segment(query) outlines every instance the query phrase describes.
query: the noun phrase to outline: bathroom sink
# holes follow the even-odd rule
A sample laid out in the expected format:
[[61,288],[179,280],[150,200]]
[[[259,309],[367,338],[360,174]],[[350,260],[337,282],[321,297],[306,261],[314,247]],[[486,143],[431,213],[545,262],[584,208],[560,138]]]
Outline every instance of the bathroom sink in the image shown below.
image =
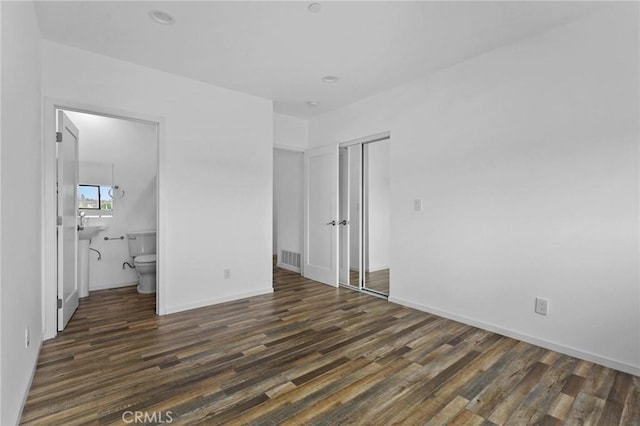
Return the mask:
[[79,240],[89,240],[93,238],[98,235],[101,231],[105,230],[107,228],[104,226],[84,226],[83,229],[78,230],[78,236]]
[[79,297],[81,298],[89,296],[89,264],[90,240],[97,236],[102,231],[106,230],[108,226],[95,226],[97,225],[89,226],[85,225],[82,229],[78,229],[78,264],[79,268],[78,273],[78,279]]

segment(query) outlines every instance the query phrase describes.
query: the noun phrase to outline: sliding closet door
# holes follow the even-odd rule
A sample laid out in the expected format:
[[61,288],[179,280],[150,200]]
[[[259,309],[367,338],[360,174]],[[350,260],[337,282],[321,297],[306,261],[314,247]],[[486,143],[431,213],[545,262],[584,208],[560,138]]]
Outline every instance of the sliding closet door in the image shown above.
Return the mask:
[[364,272],[362,282],[362,288],[386,295],[389,293],[390,253],[390,163],[390,139],[364,144],[363,167],[364,165],[363,184],[363,266]]
[[349,201],[350,197],[349,186],[349,178],[350,174],[349,165],[349,152],[348,148],[340,148],[339,151],[339,232],[339,284],[349,284],[350,272],[349,251],[344,249],[350,245],[350,236],[348,231],[349,215]]
[[340,148],[340,171],[339,176],[340,188],[340,219],[339,224],[340,246],[340,284],[360,288],[361,240],[361,228],[360,211],[362,192],[362,145],[359,144]]

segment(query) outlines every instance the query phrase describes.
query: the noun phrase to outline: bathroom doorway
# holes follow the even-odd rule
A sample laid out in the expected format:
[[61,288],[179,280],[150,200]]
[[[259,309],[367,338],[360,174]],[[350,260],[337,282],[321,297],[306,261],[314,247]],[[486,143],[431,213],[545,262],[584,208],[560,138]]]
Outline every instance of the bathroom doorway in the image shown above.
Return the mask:
[[[93,111],[87,109],[51,104],[53,116],[46,114],[45,118],[59,131],[58,113],[62,112],[78,128],[77,167],[77,185],[73,199],[77,225],[75,270],[69,272],[74,262],[62,259],[70,253],[59,251],[54,242],[54,262],[50,262],[49,243],[45,243],[46,272],[55,271],[47,276],[60,277],[65,266],[68,276],[75,274],[80,302],[92,292],[128,287],[139,291],[138,284],[142,282],[149,283],[148,275],[159,276],[155,248],[160,247],[158,190],[159,160],[159,122],[138,118]],[[52,315],[47,308],[46,300],[60,299],[59,291],[46,285],[45,290],[45,338],[55,337],[57,329],[63,329],[55,311]],[[130,255],[129,239],[136,240],[141,235],[151,242],[145,247],[144,265],[136,263]],[[141,293],[153,293],[157,312],[160,295],[158,279],[153,279],[155,290],[146,285]],[[57,186],[58,167],[56,162],[53,174],[53,189]],[[45,184],[50,183],[50,174],[45,166]],[[45,210],[51,212],[50,205],[45,199]],[[56,228],[59,219],[54,207]],[[48,228],[45,220],[45,235],[49,236]],[[146,271],[142,281],[139,271]],[[57,240],[55,229],[52,237]]]
[[390,166],[389,162],[390,148],[389,134],[385,134],[365,140],[342,144],[339,151],[339,211],[340,215],[339,228],[339,281],[340,285],[383,297],[388,297],[390,280]]

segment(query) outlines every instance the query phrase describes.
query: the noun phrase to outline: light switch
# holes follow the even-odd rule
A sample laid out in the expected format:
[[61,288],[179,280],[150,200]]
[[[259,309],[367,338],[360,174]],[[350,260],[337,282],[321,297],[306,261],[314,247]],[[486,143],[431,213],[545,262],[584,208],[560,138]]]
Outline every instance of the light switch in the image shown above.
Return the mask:
[[423,209],[423,204],[422,200],[418,199],[414,200],[414,211],[422,211]]

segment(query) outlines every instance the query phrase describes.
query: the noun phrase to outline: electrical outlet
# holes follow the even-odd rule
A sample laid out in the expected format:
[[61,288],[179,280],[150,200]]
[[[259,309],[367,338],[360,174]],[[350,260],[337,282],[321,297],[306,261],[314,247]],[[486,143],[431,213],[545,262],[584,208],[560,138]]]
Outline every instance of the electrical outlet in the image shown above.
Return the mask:
[[418,212],[423,210],[423,203],[421,199],[418,199],[414,200],[414,211],[416,211]]
[[547,315],[548,313],[549,303],[548,299],[540,298],[536,298],[535,301],[535,312],[542,315]]
[[229,268],[225,269],[224,270],[224,279],[230,279],[231,277],[231,269],[227,269]]
[[25,330],[25,348],[28,348],[30,344],[30,336],[29,327],[26,327]]

